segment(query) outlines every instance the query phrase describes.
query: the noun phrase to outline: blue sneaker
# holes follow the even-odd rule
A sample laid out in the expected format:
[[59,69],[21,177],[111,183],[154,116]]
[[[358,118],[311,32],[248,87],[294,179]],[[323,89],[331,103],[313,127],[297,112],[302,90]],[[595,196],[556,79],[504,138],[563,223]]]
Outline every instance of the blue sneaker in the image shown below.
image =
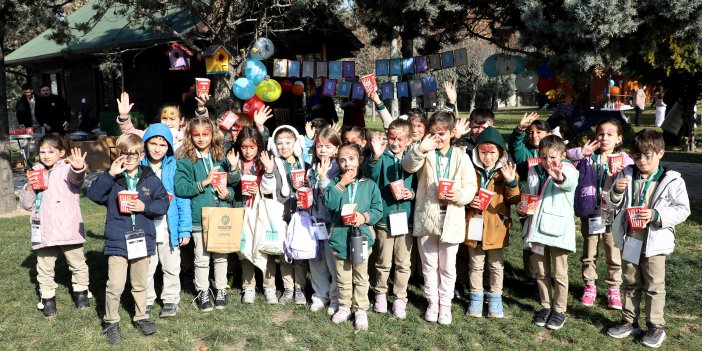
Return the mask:
[[484,294],[481,292],[470,292],[469,299],[469,307],[467,315],[471,317],[481,318],[483,313],[483,304]]
[[503,307],[501,295],[500,293],[487,293],[488,311],[488,317],[495,318],[504,318],[503,311]]

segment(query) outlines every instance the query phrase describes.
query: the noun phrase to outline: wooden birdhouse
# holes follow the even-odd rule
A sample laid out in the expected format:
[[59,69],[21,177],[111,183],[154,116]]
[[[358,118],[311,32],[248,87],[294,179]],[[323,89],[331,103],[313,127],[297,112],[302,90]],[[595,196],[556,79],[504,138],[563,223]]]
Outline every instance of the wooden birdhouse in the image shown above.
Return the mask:
[[229,74],[229,60],[231,56],[230,52],[224,47],[220,45],[214,45],[207,48],[207,50],[202,54],[205,59],[206,69],[208,75],[223,74]]
[[186,47],[178,43],[173,43],[166,52],[170,62],[170,66],[169,70],[190,70],[190,60],[193,55],[191,51]]

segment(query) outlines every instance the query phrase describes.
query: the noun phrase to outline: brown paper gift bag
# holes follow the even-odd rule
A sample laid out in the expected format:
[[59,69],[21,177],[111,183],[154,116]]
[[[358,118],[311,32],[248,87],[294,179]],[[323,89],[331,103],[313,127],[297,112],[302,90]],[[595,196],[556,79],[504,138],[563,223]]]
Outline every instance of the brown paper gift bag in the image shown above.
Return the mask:
[[241,231],[242,232],[245,210],[244,208],[210,207],[202,207],[202,214],[203,235],[206,245],[207,252],[227,254],[226,253],[240,252]]

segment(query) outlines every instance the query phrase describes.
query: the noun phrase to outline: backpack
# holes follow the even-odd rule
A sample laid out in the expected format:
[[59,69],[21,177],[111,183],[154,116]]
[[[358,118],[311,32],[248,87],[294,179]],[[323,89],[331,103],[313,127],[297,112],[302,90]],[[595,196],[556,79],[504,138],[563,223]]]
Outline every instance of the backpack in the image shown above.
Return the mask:
[[592,166],[592,162],[590,157],[586,157],[579,161],[576,167],[579,172],[578,183],[575,192],[574,211],[576,216],[582,218],[587,218],[596,213],[597,198],[595,184],[595,175]]
[[318,245],[315,235],[314,224],[311,214],[307,211],[298,211],[292,215],[287,229],[287,233],[284,244],[285,256],[286,261],[290,263],[294,260],[298,260],[313,259],[317,257]]

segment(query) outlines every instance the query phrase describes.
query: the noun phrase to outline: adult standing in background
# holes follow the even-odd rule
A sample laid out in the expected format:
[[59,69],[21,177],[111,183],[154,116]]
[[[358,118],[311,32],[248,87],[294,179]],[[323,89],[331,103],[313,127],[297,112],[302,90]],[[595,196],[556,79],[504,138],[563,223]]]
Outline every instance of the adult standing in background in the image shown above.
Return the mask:
[[646,97],[645,90],[646,86],[645,85],[638,87],[635,91],[634,96],[635,118],[635,125],[640,127],[640,122],[642,114],[645,108]]
[[43,98],[45,106],[44,116],[39,116],[41,122],[43,119],[43,126],[46,133],[58,134],[62,135],[67,133],[71,117],[71,108],[64,98],[58,95],[52,94],[50,86],[47,84],[43,84],[40,88],[40,92]]
[[664,102],[664,91],[662,86],[659,86],[654,93],[653,102],[655,109],[655,123],[656,127],[661,127],[665,119],[667,105]]
[[33,93],[33,89],[30,83],[24,83],[21,87],[23,95],[17,102],[15,106],[16,111],[16,115],[20,128],[38,127],[43,124],[43,117],[45,114],[45,105],[40,97],[39,97]]

